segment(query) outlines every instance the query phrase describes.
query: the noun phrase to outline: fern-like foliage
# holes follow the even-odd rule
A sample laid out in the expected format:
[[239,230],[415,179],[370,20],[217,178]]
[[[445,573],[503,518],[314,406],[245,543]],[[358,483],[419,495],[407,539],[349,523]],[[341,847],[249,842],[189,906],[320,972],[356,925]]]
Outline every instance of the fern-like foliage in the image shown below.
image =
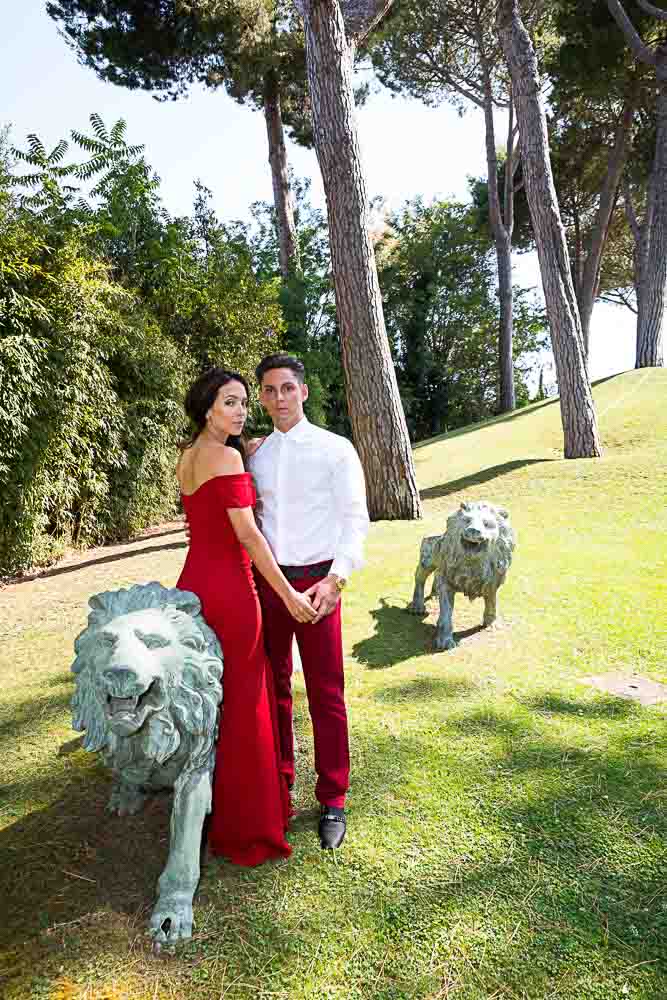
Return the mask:
[[90,116],[91,125],[99,140],[107,144],[109,143],[109,136],[103,121],[99,114],[94,112]]
[[[90,154],[90,158],[76,167],[76,175],[80,180],[88,181],[104,170],[105,174],[90,192],[92,196],[99,196],[112,181],[133,165],[138,165],[143,161],[144,145],[128,145],[125,139],[127,125],[124,119],[118,119],[109,130],[98,113],[92,113],[89,118],[93,134],[89,135],[77,130],[71,130],[72,140],[83,150]],[[147,176],[149,172],[146,166]]]
[[23,207],[39,213],[56,213],[68,207],[74,207],[86,214],[85,202],[81,199],[79,186],[66,182],[71,178],[85,183],[95,181],[88,195],[93,198],[102,197],[111,185],[133,168],[142,176],[147,187],[152,185],[150,169],[143,159],[144,144],[130,144],[126,142],[127,123],[121,117],[108,129],[99,113],[90,114],[91,134],[75,129],[70,133],[73,143],[88,156],[83,162],[65,162],[70,145],[66,139],[61,140],[49,151],[38,135],[31,133],[26,137],[26,148],[12,147],[10,152],[16,161],[27,164],[32,170],[11,175],[7,182],[13,187],[24,190],[19,196],[19,204]]
[[26,141],[27,149],[12,147],[11,154],[18,162],[25,163],[35,169],[22,174],[12,174],[6,179],[9,185],[16,188],[29,188],[29,192],[24,192],[19,195],[19,202],[21,206],[37,212],[56,213],[65,209],[79,188],[62,182],[76,172],[76,164],[63,162],[70,146],[66,140],[60,140],[49,152],[39,137],[33,133],[27,136]]

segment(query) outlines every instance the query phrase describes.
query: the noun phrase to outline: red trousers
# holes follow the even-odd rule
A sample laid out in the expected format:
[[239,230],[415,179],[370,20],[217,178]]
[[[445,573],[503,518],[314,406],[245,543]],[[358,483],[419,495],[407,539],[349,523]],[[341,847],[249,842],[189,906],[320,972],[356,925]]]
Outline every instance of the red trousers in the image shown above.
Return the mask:
[[[347,716],[344,698],[344,666],[341,627],[341,601],[330,615],[314,625],[297,622],[290,614],[283,602],[257,571],[257,586],[263,613],[264,641],[273,674],[277,700],[281,761],[281,770],[290,785],[294,782],[294,757],[291,678],[292,672],[292,643],[295,635],[301,659],[313,729],[317,778],[315,793],[317,800],[324,805],[343,807],[349,782],[349,754]],[[296,590],[304,592],[321,578],[306,577],[291,581]]]

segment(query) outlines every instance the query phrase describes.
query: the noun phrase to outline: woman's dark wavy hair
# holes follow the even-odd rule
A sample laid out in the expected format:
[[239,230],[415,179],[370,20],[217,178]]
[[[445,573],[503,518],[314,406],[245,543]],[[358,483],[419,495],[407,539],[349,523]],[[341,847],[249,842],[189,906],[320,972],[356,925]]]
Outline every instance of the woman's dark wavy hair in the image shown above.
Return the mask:
[[[206,415],[213,404],[221,387],[232,381],[236,381],[242,384],[249,398],[249,387],[244,377],[238,373],[219,367],[213,367],[204,372],[197,378],[188,391],[185,398],[184,407],[187,415],[194,429],[190,437],[181,443],[181,451],[192,446],[206,426]],[[227,438],[227,445],[236,449],[241,455],[245,467],[246,457],[245,440],[243,436],[231,436]]]

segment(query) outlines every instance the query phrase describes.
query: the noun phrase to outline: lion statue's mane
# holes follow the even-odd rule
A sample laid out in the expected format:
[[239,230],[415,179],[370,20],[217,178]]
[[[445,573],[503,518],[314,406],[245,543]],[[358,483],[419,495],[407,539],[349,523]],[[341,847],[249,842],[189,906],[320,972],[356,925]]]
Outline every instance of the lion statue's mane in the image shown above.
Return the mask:
[[76,656],[72,668],[76,678],[76,689],[72,700],[73,728],[77,731],[85,730],[83,746],[88,751],[101,751],[108,763],[123,764],[115,759],[124,741],[135,741],[141,738],[141,732],[125,737],[117,737],[108,727],[102,706],[96,692],[95,675],[97,654],[96,632],[118,617],[146,609],[160,609],[167,620],[174,624],[183,649],[183,669],[179,683],[167,686],[168,704],[151,717],[165,733],[164,746],[146,746],[148,754],[152,751],[156,763],[163,764],[178,751],[186,733],[193,739],[186,767],[193,770],[205,763],[212,751],[216,736],[218,707],[222,699],[222,653],[216,635],[203,619],[199,599],[189,592],[152,583],[95,595],[89,601],[88,625],[77,638],[74,645]]
[[[439,539],[433,559],[437,564],[436,571],[451,583],[455,591],[462,593],[471,600],[481,597],[489,587],[498,587],[503,583],[512,560],[512,554],[515,544],[514,534],[508,518],[508,512],[503,508],[480,501],[462,504],[460,508],[448,517],[446,531]],[[462,538],[466,523],[466,515],[474,506],[494,518],[497,524],[498,534],[480,553],[471,558],[471,552],[465,548]]]
[[[201,615],[200,600],[191,592],[166,588],[156,582],[96,595],[89,600],[88,624],[75,641],[76,657],[72,666],[76,686],[72,702],[74,730],[85,731],[83,746],[88,751],[101,751],[115,778],[108,809],[121,815],[140,810],[146,793],[173,787],[169,858],[159,880],[159,897],[151,918],[151,930],[157,947],[192,935],[192,900],[199,878],[200,850],[204,818],[211,808],[211,790],[219,707],[222,700],[222,653],[217,637]],[[129,676],[145,687],[130,698],[123,688]],[[140,612],[151,612],[142,620]],[[123,651],[114,657],[114,648]]]

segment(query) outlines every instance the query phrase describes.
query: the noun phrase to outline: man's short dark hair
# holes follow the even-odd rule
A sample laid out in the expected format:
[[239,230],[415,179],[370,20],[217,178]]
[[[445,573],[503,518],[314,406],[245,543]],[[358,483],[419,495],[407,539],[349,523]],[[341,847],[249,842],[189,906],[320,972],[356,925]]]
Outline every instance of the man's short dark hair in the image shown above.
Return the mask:
[[276,353],[264,357],[256,369],[255,373],[258,383],[261,388],[263,377],[268,371],[281,368],[287,368],[291,370],[296,378],[301,384],[305,384],[305,368],[303,362],[294,356],[284,353]]

